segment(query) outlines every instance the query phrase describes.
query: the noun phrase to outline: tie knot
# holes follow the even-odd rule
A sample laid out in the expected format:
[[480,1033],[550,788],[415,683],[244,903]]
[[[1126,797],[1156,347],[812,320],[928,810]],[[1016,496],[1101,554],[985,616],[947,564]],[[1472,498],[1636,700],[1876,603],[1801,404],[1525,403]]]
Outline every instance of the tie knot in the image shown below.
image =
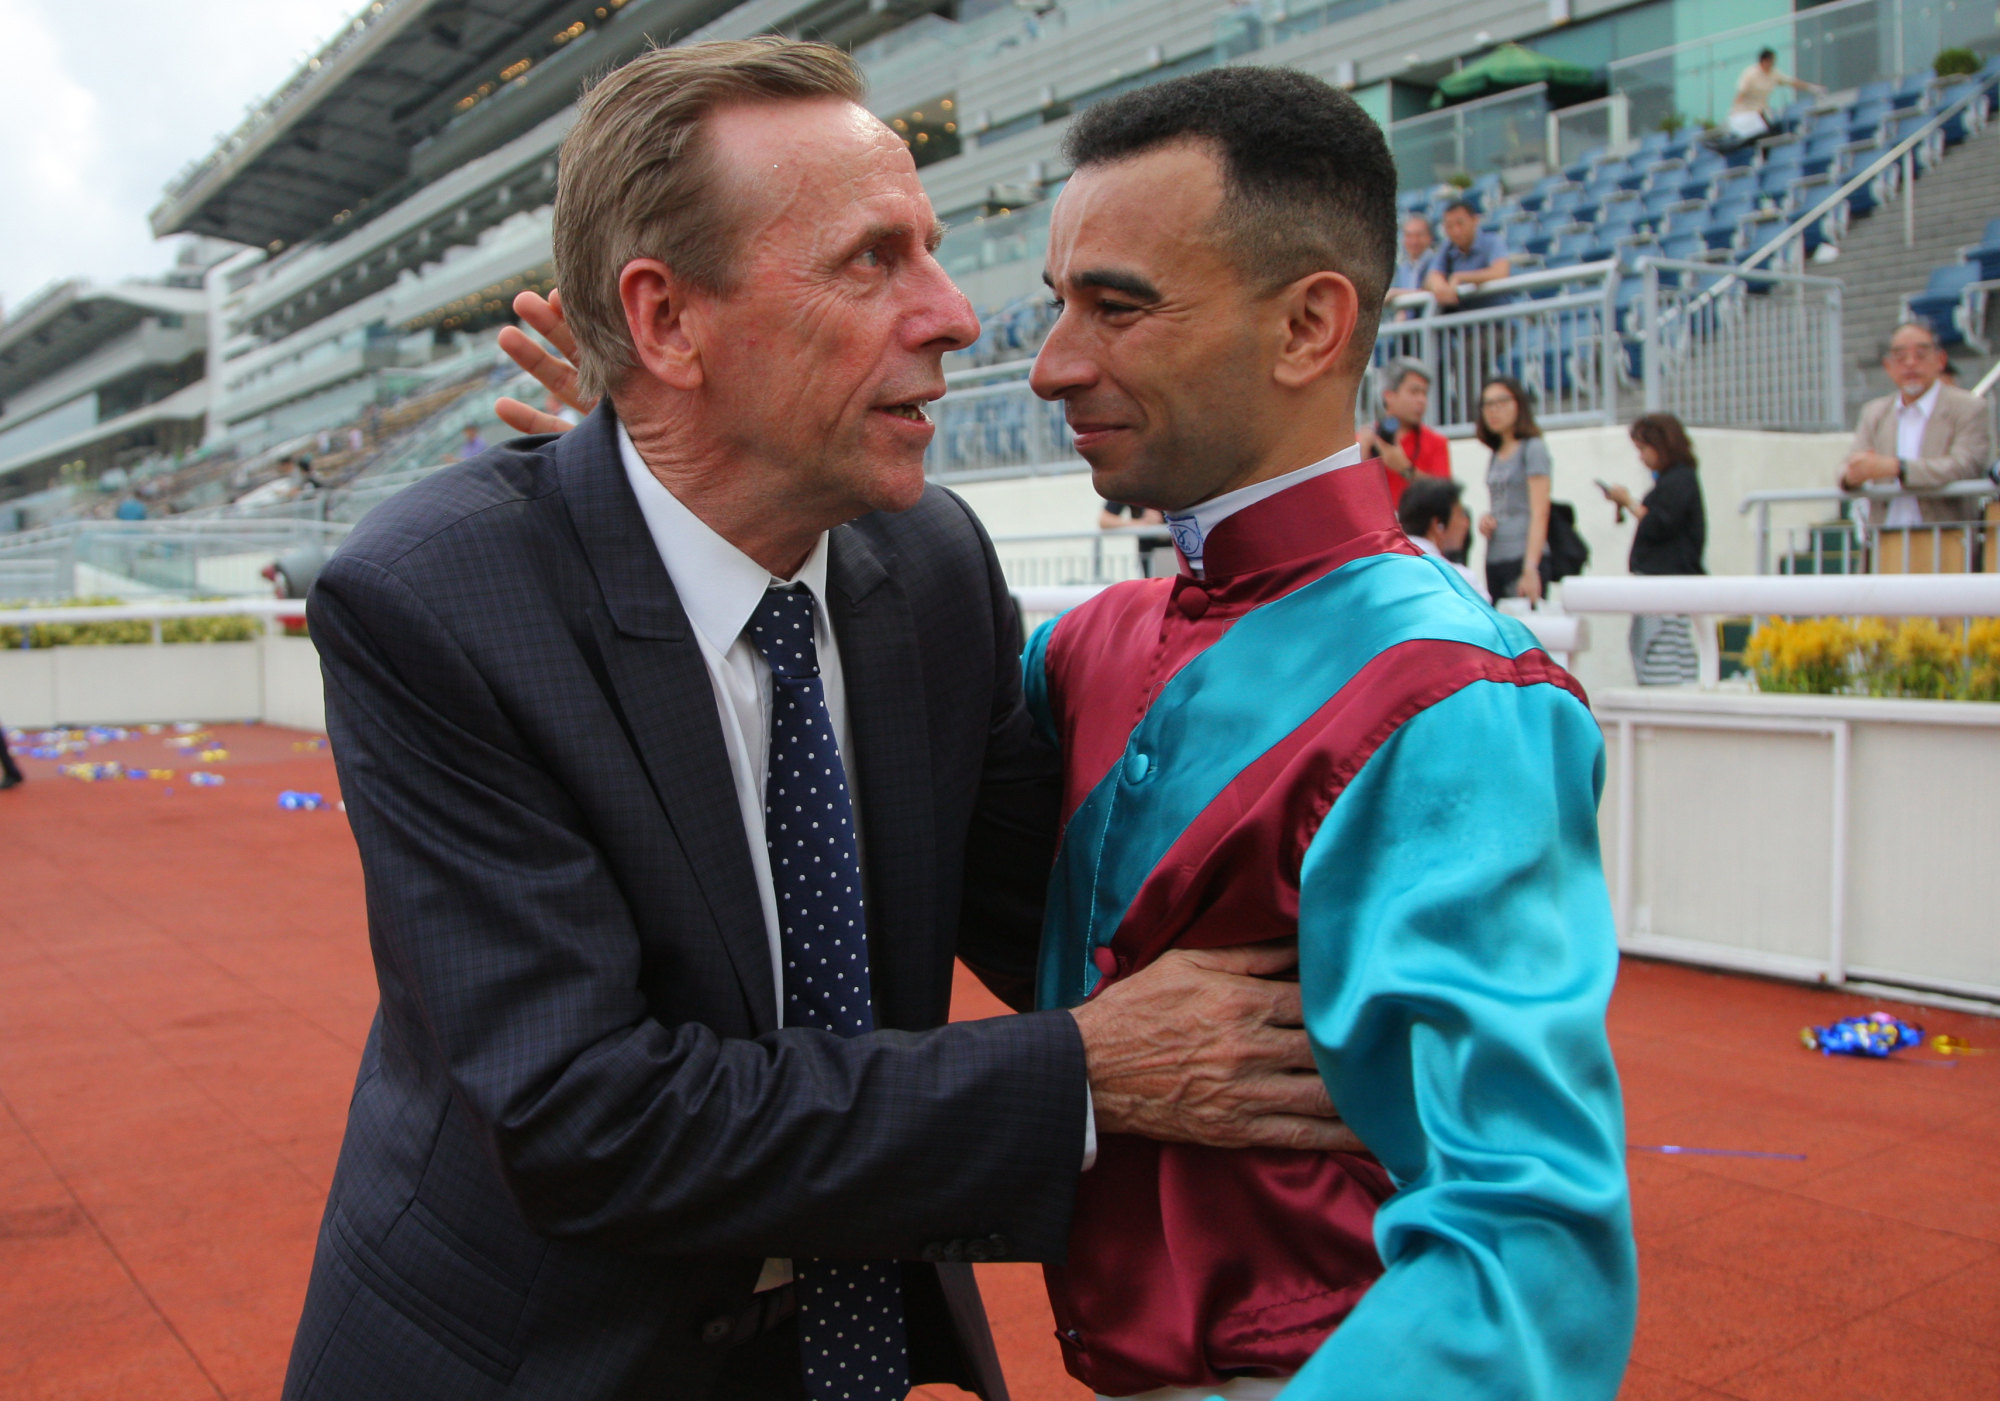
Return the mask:
[[812,593],[803,584],[768,590],[752,615],[748,627],[748,637],[770,666],[775,677],[781,680],[805,680],[819,676],[814,632],[814,606]]

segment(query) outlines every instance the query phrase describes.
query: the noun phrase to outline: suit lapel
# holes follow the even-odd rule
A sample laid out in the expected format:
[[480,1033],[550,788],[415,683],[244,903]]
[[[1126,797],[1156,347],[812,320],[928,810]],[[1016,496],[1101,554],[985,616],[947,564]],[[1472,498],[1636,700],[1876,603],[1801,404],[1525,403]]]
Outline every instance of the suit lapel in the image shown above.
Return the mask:
[[556,455],[566,503],[606,605],[607,618],[595,620],[614,698],[660,803],[697,879],[745,995],[751,1024],[761,1033],[775,1027],[776,993],[772,979],[768,936],[713,690],[698,643],[626,478],[616,440],[616,423],[607,402],[557,445]]
[[926,700],[914,621],[907,598],[863,534],[848,525],[832,532],[829,566],[829,612],[839,644],[854,753],[849,764],[860,805],[868,886],[870,964],[878,1026],[908,1026],[934,1004],[934,960],[927,955],[935,922],[933,796]]
[[1920,445],[1920,456],[1927,458],[1946,456],[1955,425],[1953,421],[1952,406],[1942,386],[1938,398],[1934,403],[1926,424]]

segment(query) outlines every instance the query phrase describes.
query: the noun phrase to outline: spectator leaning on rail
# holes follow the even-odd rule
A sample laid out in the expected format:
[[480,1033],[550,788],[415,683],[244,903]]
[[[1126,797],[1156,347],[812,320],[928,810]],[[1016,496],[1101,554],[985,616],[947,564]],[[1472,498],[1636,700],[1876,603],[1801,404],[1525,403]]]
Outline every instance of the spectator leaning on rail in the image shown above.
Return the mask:
[[1552,458],[1535,420],[1527,390],[1512,377],[1493,377],[1482,388],[1477,437],[1492,451],[1487,476],[1489,511],[1479,520],[1480,533],[1486,537],[1486,570],[1490,598],[1520,597],[1536,603],[1543,597],[1551,499]]
[[1407,488],[1419,475],[1449,479],[1451,475],[1448,444],[1444,438],[1424,424],[1431,384],[1430,374],[1420,361],[1399,358],[1389,362],[1381,372],[1383,418],[1358,429],[1357,438],[1365,455],[1378,457],[1386,468],[1392,501],[1399,501]]
[[1435,245],[1435,238],[1429,221],[1423,214],[1413,213],[1404,218],[1401,228],[1401,253],[1390,281],[1388,301],[1390,306],[1402,308],[1404,315],[1412,314],[1408,304],[1421,301]]
[[[1633,575],[1703,575],[1706,531],[1705,506],[1696,471],[1697,459],[1682,423],[1670,413],[1644,414],[1630,426],[1631,441],[1654,483],[1642,502],[1635,502],[1625,486],[1599,483],[1606,497],[1618,506],[1620,523],[1629,511],[1637,520],[1628,566]],[[1675,684],[1699,680],[1699,664],[1690,618],[1683,615],[1634,615],[1628,639],[1636,678],[1640,685]]]
[[[1838,484],[1848,490],[1874,482],[1895,482],[1907,488],[1935,488],[1981,477],[1993,456],[1987,407],[1977,396],[1941,382],[1946,360],[1933,329],[1922,322],[1908,322],[1895,327],[1881,363],[1897,392],[1865,404]],[[1973,520],[1979,512],[1972,498],[1903,496],[1890,500],[1883,525],[1900,526]],[[1858,512],[1866,520],[1869,502],[1856,503]]]
[[1512,295],[1478,291],[1482,285],[1503,279],[1512,273],[1508,250],[1498,234],[1480,230],[1478,214],[1469,203],[1461,200],[1448,205],[1441,220],[1446,238],[1431,255],[1422,286],[1434,296],[1442,310],[1473,310],[1510,303]]
[[1487,584],[1472,569],[1455,561],[1463,553],[1470,531],[1470,518],[1462,503],[1462,489],[1457,482],[1448,478],[1429,478],[1413,483],[1397,503],[1398,522],[1413,544],[1424,553],[1447,562],[1481,598],[1490,600]]

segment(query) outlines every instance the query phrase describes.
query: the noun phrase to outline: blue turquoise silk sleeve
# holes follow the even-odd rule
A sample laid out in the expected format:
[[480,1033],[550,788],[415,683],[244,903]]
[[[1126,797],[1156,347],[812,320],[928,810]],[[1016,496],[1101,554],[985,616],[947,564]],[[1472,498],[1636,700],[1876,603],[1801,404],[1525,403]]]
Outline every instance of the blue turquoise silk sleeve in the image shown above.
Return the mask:
[[1054,722],[1047,669],[1047,650],[1050,638],[1058,620],[1052,619],[1039,625],[1027,641],[1022,658],[1024,696],[1027,709],[1037,730],[1045,741],[1060,749],[1060,743]]
[[1386,1272],[1283,1393],[1283,1401],[1612,1401],[1633,1340],[1637,1295],[1619,1091],[1604,1022],[1618,957],[1595,820],[1603,766],[1602,736],[1586,708],[1557,686],[1476,682],[1409,720],[1370,759],[1334,804],[1307,852],[1301,875],[1301,983],[1315,1056],[1340,1112],[1390,1172],[1399,1188],[1377,1214],[1376,1239]]

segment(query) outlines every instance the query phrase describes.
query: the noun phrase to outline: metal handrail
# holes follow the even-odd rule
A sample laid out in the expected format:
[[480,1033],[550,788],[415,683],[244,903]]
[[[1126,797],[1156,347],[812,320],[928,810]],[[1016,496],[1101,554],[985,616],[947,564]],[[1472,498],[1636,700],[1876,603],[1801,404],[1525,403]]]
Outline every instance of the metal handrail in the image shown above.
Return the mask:
[[[1984,103],[1990,94],[1991,82],[1981,82],[1972,91],[1937,113],[1919,129],[1896,144],[1805,214],[1800,216],[1756,252],[1739,264],[1714,288],[1708,289],[1711,295],[1720,291],[1739,275],[1756,267],[1828,214],[1839,204],[1893,164],[1901,160],[1953,117],[1967,111],[1974,101]],[[1911,192],[1906,188],[1902,197],[1911,198]]]
[[1787,502],[1816,501],[1842,501],[1860,498],[1890,500],[1900,496],[1939,497],[1990,496],[2000,491],[1994,482],[1972,479],[1930,488],[1884,487],[1872,485],[1851,489],[1837,487],[1769,489],[1747,493],[1738,505],[1739,515],[1747,514],[1755,507]]
[[1996,362],[1982,377],[1971,391],[1977,397],[1986,397],[2000,381],[2000,362]]

